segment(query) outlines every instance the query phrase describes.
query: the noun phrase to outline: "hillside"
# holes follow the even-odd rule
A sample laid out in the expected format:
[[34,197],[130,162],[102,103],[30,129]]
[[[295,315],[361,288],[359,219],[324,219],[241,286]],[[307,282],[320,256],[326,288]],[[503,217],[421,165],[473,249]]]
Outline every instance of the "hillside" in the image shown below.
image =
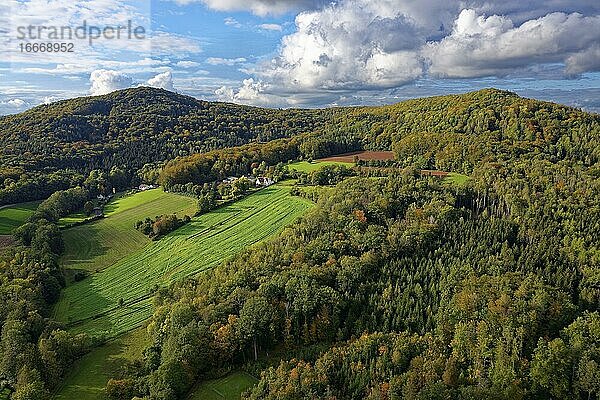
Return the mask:
[[145,164],[220,148],[236,146],[255,141],[263,142],[311,131],[322,124],[326,112],[306,110],[269,110],[224,103],[211,103],[159,89],[141,87],[114,92],[103,96],[77,98],[39,106],[20,114],[0,118],[0,204],[22,201],[24,195],[32,199],[41,199],[56,190],[70,187],[74,181],[81,181],[93,169],[110,170],[115,167],[123,170],[131,177]]
[[[442,96],[405,101],[391,106],[343,108],[318,110],[279,110],[249,107],[225,103],[207,102],[159,89],[141,87],[118,91],[102,96],[78,98],[40,106],[20,114],[0,118],[0,204],[44,198],[56,190],[66,188],[82,182],[92,169],[115,170],[133,182],[151,177],[157,162],[226,147],[238,146],[253,142],[263,142],[300,135],[299,150],[302,156],[316,158],[358,149],[391,150],[393,146],[400,157],[406,157],[405,149],[424,166],[450,169],[468,173],[480,158],[494,156],[501,152],[533,153],[540,152],[552,162],[567,158],[575,158],[585,165],[592,165],[600,159],[600,144],[593,139],[600,128],[600,116],[557,104],[522,98],[510,92],[488,89],[461,95]],[[462,154],[456,154],[462,142],[474,149],[469,158]],[[155,164],[138,173],[139,169],[147,163]],[[477,135],[486,141],[472,142]]]
[[[138,88],[93,98],[68,100],[0,120],[6,155],[0,189],[0,202],[46,195],[62,186],[70,189],[53,193],[15,233],[16,246],[0,262],[0,372],[13,398],[43,398],[70,374],[69,382],[89,382],[95,394],[114,399],[181,399],[203,394],[204,385],[231,372],[260,378],[246,399],[530,398],[581,399],[597,397],[600,359],[600,147],[600,116],[492,89],[460,95],[418,99],[382,107],[362,107],[325,110],[270,110],[199,101],[160,90]],[[106,219],[61,232],[57,224],[61,218],[93,208],[104,196],[142,182],[159,182],[170,197],[185,193],[201,213],[157,241],[130,244],[133,220],[146,217],[156,234],[164,230],[164,219],[146,215],[181,211],[175,200],[149,206],[136,195],[123,200],[121,213],[108,204]],[[360,150],[392,150],[395,158],[296,171],[298,165],[314,167],[313,159]],[[99,342],[143,325],[147,338],[127,349],[98,347]],[[66,260],[85,261],[89,276],[67,286],[64,271]],[[244,175],[289,182],[248,194],[252,181]],[[460,185],[425,175],[420,169],[439,169],[463,178]],[[125,354],[125,368],[110,367],[97,377],[93,369],[110,362],[111,355]],[[73,365],[84,353],[80,376]]]

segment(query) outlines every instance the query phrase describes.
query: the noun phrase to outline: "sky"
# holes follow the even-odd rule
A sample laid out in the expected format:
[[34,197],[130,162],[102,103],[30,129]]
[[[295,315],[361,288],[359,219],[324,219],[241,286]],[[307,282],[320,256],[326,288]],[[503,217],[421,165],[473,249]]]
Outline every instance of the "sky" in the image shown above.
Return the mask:
[[335,0],[151,0],[2,0],[0,4],[0,114],[17,113],[37,105],[79,96],[104,94],[115,90],[144,85],[158,87],[203,99],[277,108],[391,104],[409,98],[471,91],[489,87],[511,90],[521,95],[576,106],[592,112],[600,112],[600,0]]

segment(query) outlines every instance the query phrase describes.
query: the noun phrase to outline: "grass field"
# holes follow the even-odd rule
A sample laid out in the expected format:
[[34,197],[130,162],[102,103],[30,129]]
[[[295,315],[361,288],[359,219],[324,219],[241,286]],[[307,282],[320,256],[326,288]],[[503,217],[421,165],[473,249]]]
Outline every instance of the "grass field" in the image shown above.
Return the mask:
[[315,171],[325,166],[334,165],[343,165],[347,167],[351,167],[355,164],[352,163],[335,161],[314,161],[310,163],[306,161],[297,162],[287,165],[291,170],[295,170],[299,172],[303,172],[308,173]]
[[165,286],[176,280],[214,267],[243,249],[280,231],[310,207],[309,201],[289,195],[290,187],[272,186],[236,202],[204,215],[193,218],[192,222],[156,242],[151,242],[104,270],[68,287],[64,290],[55,310],[55,318],[66,323],[76,332],[83,331],[92,334],[104,334],[111,338],[141,325],[152,313],[151,296],[156,286]]
[[257,383],[257,379],[250,375],[244,372],[235,372],[223,378],[203,382],[193,389],[187,400],[237,400],[241,399],[241,394]]
[[164,192],[160,188],[118,198],[105,206],[105,214],[106,218],[87,224],[67,229],[62,232],[65,243],[65,253],[62,258],[62,264],[65,268],[91,271],[100,271],[150,243],[149,239],[133,227],[136,221],[149,217],[154,217],[161,214],[177,213],[180,217],[186,214],[192,216],[196,211],[196,201],[189,197]]
[[396,155],[391,151],[357,151],[348,153],[335,155],[321,159],[316,161],[334,161],[341,162],[354,163],[357,158],[360,160],[394,160]]
[[1,208],[0,209],[0,235],[6,235],[11,234],[12,230],[23,224],[34,212],[40,203],[39,200],[35,202],[22,203]]
[[87,400],[105,400],[104,388],[109,379],[117,377],[121,369],[127,362],[142,358],[142,350],[150,343],[144,328],[131,332],[103,345],[94,349],[77,361],[71,372],[57,389],[55,400],[70,400],[74,399]]
[[69,215],[69,216],[61,218],[58,222],[59,227],[64,227],[72,224],[81,222],[85,220],[90,217],[83,212],[77,212],[79,213],[74,213]]
[[444,180],[444,181],[456,186],[462,186],[466,184],[469,179],[469,176],[457,173],[450,172],[448,175]]

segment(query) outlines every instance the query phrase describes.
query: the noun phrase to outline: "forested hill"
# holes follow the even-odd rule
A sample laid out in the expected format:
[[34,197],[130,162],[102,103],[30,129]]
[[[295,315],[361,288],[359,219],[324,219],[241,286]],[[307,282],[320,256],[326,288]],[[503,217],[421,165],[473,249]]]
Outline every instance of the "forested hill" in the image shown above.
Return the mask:
[[19,166],[29,169],[57,168],[107,167],[128,165],[133,160],[138,163],[169,159],[177,156],[191,154],[219,148],[237,146],[256,140],[263,142],[312,130],[322,124],[323,112],[307,110],[278,110],[262,109],[225,103],[207,102],[160,89],[141,87],[113,92],[105,96],[83,97],[40,106],[20,114],[0,118],[0,143],[2,147],[2,161],[4,165]]
[[281,110],[257,108],[224,103],[207,102],[159,89],[142,87],[118,91],[104,96],[78,98],[40,106],[20,114],[0,118],[0,204],[44,198],[53,192],[82,182],[92,170],[115,171],[131,181],[137,179],[139,169],[145,165],[221,148],[299,136],[297,150],[301,156],[315,158],[339,152],[360,149],[394,149],[399,158],[410,157],[410,164],[468,173],[481,159],[541,154],[551,162],[572,158],[589,167],[600,159],[600,145],[597,140],[600,123],[600,116],[561,105],[521,98],[512,93],[493,89],[464,94],[411,100],[389,106],[322,109],[318,110]]
[[56,190],[68,188],[81,179],[93,169],[109,170],[119,168],[131,175],[144,164],[215,149],[242,145],[254,141],[263,142],[311,131],[322,125],[328,112],[309,110],[270,110],[224,103],[211,103],[159,89],[141,87],[114,92],[103,96],[76,98],[34,108],[23,113],[0,118],[0,203],[9,203],[27,196],[41,199]]

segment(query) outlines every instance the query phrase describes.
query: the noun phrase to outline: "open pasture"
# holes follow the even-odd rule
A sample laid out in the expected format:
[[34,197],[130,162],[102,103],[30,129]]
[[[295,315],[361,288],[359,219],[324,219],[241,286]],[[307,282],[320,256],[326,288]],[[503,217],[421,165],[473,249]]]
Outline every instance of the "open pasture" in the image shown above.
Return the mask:
[[342,165],[348,167],[352,167],[354,164],[346,162],[328,161],[317,161],[311,161],[313,162],[303,161],[295,162],[288,165],[290,170],[294,170],[300,172],[309,173],[320,169],[326,166],[337,165]]
[[328,157],[317,160],[319,162],[333,162],[354,163],[356,159],[363,160],[383,160],[383,161],[395,159],[393,151],[357,151]]
[[289,196],[290,187],[272,186],[231,204],[195,218],[188,224],[158,241],[149,243],[104,270],[66,288],[55,310],[56,319],[66,323],[75,332],[81,331],[96,335],[114,336],[140,326],[152,314],[151,297],[156,287],[168,285],[174,281],[212,268],[245,248],[279,232],[309,208],[312,204],[305,199]]
[[139,329],[128,333],[91,350],[77,361],[73,370],[58,387],[56,391],[55,400],[70,400],[74,399],[85,400],[106,400],[106,395],[104,389],[109,379],[118,377],[126,363],[142,358],[142,353],[145,347],[151,343],[144,329]]
[[188,400],[241,400],[241,394],[250,389],[253,385],[257,383],[257,379],[246,373],[241,371],[232,373],[222,378],[202,382],[194,388],[188,398]]
[[13,230],[23,224],[35,211],[40,203],[39,201],[35,201],[0,207],[0,235],[7,235],[11,234]]
[[136,221],[149,217],[153,218],[158,215],[175,213],[181,217],[186,214],[192,216],[196,211],[196,202],[193,198],[165,192],[160,188],[118,198],[108,204],[105,208],[105,218],[94,222],[67,229],[62,232],[65,243],[65,253],[62,258],[62,263],[65,268],[77,270],[84,270],[89,272],[100,271],[135,251],[142,248],[150,242],[149,238],[133,228]]

